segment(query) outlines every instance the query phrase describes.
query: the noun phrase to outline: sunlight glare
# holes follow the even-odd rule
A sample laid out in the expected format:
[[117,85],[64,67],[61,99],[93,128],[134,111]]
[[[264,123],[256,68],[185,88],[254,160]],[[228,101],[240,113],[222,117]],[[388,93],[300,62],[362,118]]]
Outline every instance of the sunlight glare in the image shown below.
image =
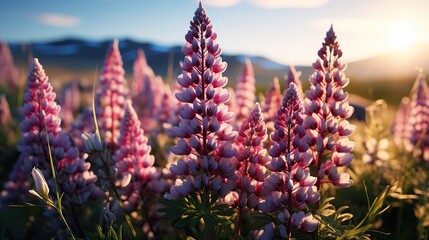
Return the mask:
[[391,25],[390,29],[389,30],[388,43],[389,47],[393,50],[401,50],[405,49],[409,47],[416,42],[416,32],[415,28],[411,23],[403,21],[404,22],[397,22]]

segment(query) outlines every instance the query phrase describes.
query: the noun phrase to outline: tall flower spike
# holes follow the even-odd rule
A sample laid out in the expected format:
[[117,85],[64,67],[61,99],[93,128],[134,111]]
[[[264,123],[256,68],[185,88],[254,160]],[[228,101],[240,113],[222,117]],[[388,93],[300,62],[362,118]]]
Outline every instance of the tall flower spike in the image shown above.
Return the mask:
[[63,87],[62,90],[61,98],[60,98],[59,102],[61,106],[61,110],[60,114],[62,121],[62,127],[65,131],[69,131],[72,126],[72,124],[74,121],[74,115],[78,112],[80,105],[80,103],[79,82],[75,80],[70,82]]
[[344,72],[346,68],[346,64],[341,62],[342,52],[336,39],[336,35],[332,26],[326,34],[325,41],[318,53],[319,57],[313,65],[314,73],[310,76],[309,81],[311,85],[309,90],[306,91],[306,98],[304,102],[305,114],[308,116],[304,123],[312,138],[311,144],[314,148],[314,164],[316,168],[318,179],[316,186],[319,189],[322,182],[328,182],[332,183],[336,186],[345,187],[352,185],[352,181],[348,173],[339,173],[339,167],[347,167],[353,159],[353,155],[351,152],[355,144],[347,139],[356,128],[346,120],[353,114],[353,109],[347,101],[348,93],[342,89],[349,84],[349,79],[345,77]]
[[106,141],[108,147],[111,151],[115,151],[119,147],[117,143],[119,135],[120,121],[123,115],[124,111],[125,100],[128,98],[129,91],[127,85],[124,75],[123,63],[119,49],[117,40],[115,40],[106,54],[104,66],[102,74],[99,80],[99,84],[96,93],[95,106],[100,132],[102,136],[102,139]]
[[425,76],[422,72],[420,72],[413,87],[411,98],[409,114],[409,120],[406,129],[406,138],[410,146],[413,146],[413,149],[407,149],[411,150],[425,161],[429,161],[429,95],[429,91]]
[[19,157],[12,172],[9,177],[9,182],[6,183],[5,189],[1,194],[2,205],[12,202],[19,202],[27,199],[29,185],[28,178],[31,170],[35,167],[41,170],[44,176],[50,181],[52,177],[49,161],[47,136],[45,135],[47,131],[51,149],[53,162],[57,172],[57,180],[64,194],[63,202],[82,205],[87,201],[91,194],[96,193],[94,182],[96,181],[95,175],[88,171],[90,164],[85,162],[79,155],[79,150],[71,146],[70,138],[65,134],[60,126],[61,122],[59,115],[60,108],[55,101],[55,95],[42,66],[36,57],[34,60],[28,76],[24,96],[23,106],[21,110],[23,118],[20,123],[21,132],[21,136],[17,147],[20,153]]
[[235,93],[236,101],[237,112],[236,117],[236,122],[239,127],[241,123],[245,118],[254,105],[256,97],[255,96],[256,87],[255,86],[256,82],[255,81],[253,67],[251,62],[249,58],[247,58],[243,67],[242,72],[238,80]]
[[305,130],[302,125],[304,121],[304,116],[299,94],[295,84],[291,82],[286,92],[283,101],[278,113],[275,125],[275,129],[271,136],[273,144],[269,150],[269,154],[272,158],[271,162],[266,166],[273,172],[263,184],[264,200],[258,207],[264,212],[271,212],[276,211],[279,220],[281,224],[280,228],[285,230],[281,232],[282,238],[290,239],[291,235],[292,229],[302,229],[309,232],[317,230],[317,221],[313,221],[312,214],[304,212],[308,204],[312,204],[318,201],[320,196],[315,185],[317,178],[311,176],[309,166],[312,162],[312,156],[310,151],[309,140]]
[[231,143],[236,138],[236,132],[232,131],[231,120],[234,114],[230,112],[225,104],[231,96],[224,87],[227,83],[227,78],[222,75],[228,65],[220,58],[221,49],[216,42],[217,35],[213,32],[213,28],[205,10],[201,3],[196,11],[189,30],[185,37],[186,45],[182,48],[186,58],[181,62],[182,74],[178,76],[177,81],[184,88],[180,93],[176,93],[176,98],[185,104],[180,111],[181,118],[179,124],[172,129],[175,136],[179,138],[177,145],[172,147],[171,151],[175,154],[185,156],[175,164],[171,166],[171,172],[179,177],[165,198],[176,198],[180,196],[185,196],[192,192],[198,191],[202,188],[207,188],[224,196],[233,188],[236,179],[235,172],[235,165],[232,158],[235,153]]
[[265,167],[268,161],[266,154],[267,152],[264,148],[264,143],[267,138],[267,132],[259,103],[256,103],[253,109],[248,114],[240,126],[236,141],[237,155],[236,153],[237,164],[237,172],[238,176],[236,189],[235,189],[224,198],[231,205],[237,207],[238,215],[238,221],[236,233],[237,238],[240,234],[240,230],[243,210],[255,208],[259,202],[260,198],[260,191],[263,181],[266,179],[267,175]]
[[288,88],[289,84],[293,82],[296,86],[300,97],[303,98],[304,96],[301,81],[299,78],[302,74],[302,72],[301,71],[297,71],[293,65],[289,65],[289,70],[287,76],[285,73],[286,84],[286,88]]
[[156,126],[157,121],[156,114],[160,107],[161,95],[164,84],[161,77],[155,75],[154,71],[152,69],[148,64],[143,49],[139,49],[138,52],[137,57],[134,62],[133,73],[134,80],[133,85],[132,99],[137,113],[142,123],[143,130],[147,133],[153,130]]
[[[391,132],[392,130],[393,139],[396,145],[401,149],[402,149],[407,147],[406,142],[406,136],[410,136],[407,133],[408,123],[410,116],[410,99],[407,97],[403,97],[396,113],[396,116],[392,124]],[[408,150],[411,147],[408,143]]]
[[16,140],[15,134],[13,130],[13,126],[15,125],[14,119],[12,118],[8,102],[4,94],[0,94],[0,128],[1,126],[0,133],[0,142],[4,144],[15,144],[15,138]]
[[131,100],[128,100],[125,105],[125,114],[121,121],[120,136],[118,143],[120,147],[112,157],[118,170],[118,179],[123,179],[126,175],[131,175],[131,183],[124,188],[120,189],[121,198],[124,202],[126,210],[129,212],[140,210],[147,199],[164,190],[165,186],[160,179],[161,172],[154,166],[154,156],[150,154],[151,148],[148,144],[148,139],[144,136],[144,132],[141,128],[141,124],[135,111],[131,104]]
[[281,92],[278,78],[274,78],[273,82],[268,90],[265,95],[265,101],[262,110],[269,134],[274,130],[274,123],[277,117],[277,112],[280,107],[282,103],[282,96]]
[[19,72],[17,68],[15,67],[12,55],[10,51],[10,49],[7,43],[8,42],[4,42],[0,41],[0,84],[4,84],[5,87],[13,92],[18,90],[20,84],[19,81]]

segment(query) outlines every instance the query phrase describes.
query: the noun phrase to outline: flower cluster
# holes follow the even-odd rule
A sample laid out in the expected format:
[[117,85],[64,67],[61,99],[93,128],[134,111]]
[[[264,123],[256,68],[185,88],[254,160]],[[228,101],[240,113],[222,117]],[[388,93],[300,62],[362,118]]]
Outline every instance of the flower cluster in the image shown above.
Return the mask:
[[292,82],[295,84],[300,97],[303,98],[304,96],[301,81],[299,78],[302,74],[302,72],[301,71],[297,71],[293,65],[289,65],[289,70],[287,75],[285,75],[286,83],[286,89]]
[[304,102],[305,113],[307,117],[304,122],[304,126],[308,131],[312,139],[310,145],[314,145],[314,150],[313,163],[316,167],[318,180],[316,185],[318,189],[323,182],[333,183],[335,186],[346,187],[350,186],[352,182],[348,173],[340,173],[338,168],[348,166],[354,158],[351,152],[354,147],[354,143],[348,140],[348,136],[352,134],[355,128],[346,119],[352,115],[353,109],[347,101],[348,94],[342,90],[349,84],[349,79],[345,77],[343,72],[347,65],[341,61],[342,52],[336,39],[336,35],[332,26],[327,33],[322,47],[318,52],[319,57],[313,65],[314,71],[309,80],[311,85],[309,90],[306,91],[306,98]]
[[266,166],[273,172],[263,184],[264,200],[257,206],[264,212],[271,212],[276,211],[281,225],[279,226],[280,232],[282,238],[290,238],[292,229],[303,229],[309,232],[317,230],[317,222],[310,213],[305,214],[303,210],[307,208],[307,204],[312,204],[318,201],[320,196],[315,185],[317,178],[310,175],[310,171],[309,167],[313,160],[313,157],[310,151],[310,140],[303,126],[304,118],[303,108],[300,99],[298,91],[295,84],[291,83],[285,93],[282,104],[279,110],[275,125],[275,130],[271,136],[273,144],[269,151],[272,161]]
[[252,64],[249,58],[247,58],[244,65],[240,76],[237,82],[237,85],[235,90],[236,106],[236,110],[237,110],[235,118],[237,126],[240,126],[242,121],[245,119],[248,113],[254,105],[256,97],[255,96],[255,90],[256,92],[254,73]]
[[201,3],[196,11],[189,30],[185,37],[186,45],[182,48],[186,58],[181,62],[182,74],[178,76],[177,81],[184,88],[181,92],[176,94],[176,98],[184,104],[180,112],[181,119],[178,125],[171,128],[174,135],[179,138],[177,145],[170,148],[173,153],[184,157],[170,168],[171,172],[179,177],[165,198],[176,198],[187,195],[202,188],[208,188],[223,195],[228,194],[233,187],[236,179],[234,161],[232,157],[236,154],[231,143],[236,137],[236,133],[232,129],[230,123],[234,114],[230,112],[225,104],[231,96],[224,87],[227,83],[227,78],[221,76],[226,67],[220,56],[221,50],[216,41],[217,35],[213,32],[213,28],[205,10]]
[[423,73],[419,73],[419,74],[413,87],[413,90],[411,94],[411,100],[409,106],[409,116],[408,121],[406,127],[405,138],[407,141],[407,145],[414,147],[408,148],[408,150],[414,150],[416,154],[420,157],[425,161],[429,161],[429,137],[428,133],[429,129],[429,92],[428,86]]
[[62,122],[62,128],[66,131],[67,131],[71,128],[74,121],[74,114],[78,112],[80,105],[80,104],[79,81],[72,81],[63,87],[61,97],[62,98],[58,101],[61,106],[61,110],[60,114]]
[[120,147],[112,157],[118,170],[117,178],[122,179],[128,175],[131,175],[131,183],[125,187],[119,190],[121,198],[124,202],[126,210],[130,212],[141,209],[147,198],[152,197],[157,193],[164,191],[165,185],[165,181],[161,180],[160,177],[161,172],[157,168],[153,166],[155,161],[154,156],[150,154],[151,148],[148,144],[148,139],[144,136],[144,132],[141,128],[141,124],[135,111],[131,104],[131,100],[128,100],[125,105],[125,113],[121,122],[120,135],[118,142]]
[[278,78],[274,78],[273,82],[268,90],[265,95],[265,100],[264,104],[262,108],[262,111],[264,115],[264,119],[267,125],[268,131],[270,133],[273,131],[274,127],[274,123],[277,117],[277,112],[280,107],[282,103],[282,96],[281,92]]
[[124,77],[123,63],[119,49],[117,40],[115,40],[106,54],[104,66],[102,74],[99,80],[99,85],[96,92],[95,105],[97,117],[100,121],[99,124],[101,137],[106,141],[108,147],[111,151],[115,151],[118,147],[117,143],[119,135],[120,121],[123,116],[125,101],[128,97],[128,91],[127,83]]
[[408,134],[407,133],[407,124],[409,119],[410,113],[410,99],[407,97],[403,97],[396,113],[396,116],[392,124],[391,133],[392,131],[393,139],[398,148],[402,149],[408,146],[408,150],[409,152],[412,147],[406,139],[406,136],[410,135]]
[[20,123],[21,132],[21,136],[17,147],[20,153],[19,158],[15,164],[14,171],[10,174],[9,179],[2,194],[2,203],[17,202],[21,202],[25,200],[29,188],[28,175],[33,167],[37,167],[42,171],[43,175],[51,179],[51,170],[49,162],[49,149],[52,153],[52,157],[57,173],[57,181],[63,192],[65,201],[71,203],[81,205],[87,202],[88,198],[96,193],[94,183],[96,179],[95,175],[88,171],[91,165],[80,158],[78,149],[72,147],[70,139],[62,130],[60,126],[61,122],[59,115],[60,108],[55,101],[55,95],[41,64],[39,63],[38,59],[34,59],[27,81],[24,97],[24,103],[21,111],[23,118]]
[[19,72],[17,68],[15,67],[14,63],[13,58],[8,45],[6,42],[0,41],[0,79],[2,84],[5,84],[5,87],[11,91],[17,91],[20,85],[19,78]]

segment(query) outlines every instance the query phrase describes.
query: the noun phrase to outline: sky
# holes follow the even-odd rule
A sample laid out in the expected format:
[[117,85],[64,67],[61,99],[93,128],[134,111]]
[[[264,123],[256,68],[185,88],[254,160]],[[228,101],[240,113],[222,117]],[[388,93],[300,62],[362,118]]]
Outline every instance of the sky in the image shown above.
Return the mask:
[[[423,0],[211,0],[202,0],[212,22],[215,31],[218,35],[218,41],[224,53],[256,55],[267,57],[282,64],[309,65],[316,60],[318,51],[328,29],[332,23],[347,62],[360,60],[391,51],[397,51],[418,43],[429,44],[429,0]],[[23,0],[0,0],[0,40],[16,43],[62,39],[66,37],[75,37],[93,40],[119,39],[128,38],[138,41],[146,41],[166,46],[181,45],[185,42],[184,38],[195,10],[198,6],[198,0],[76,0],[72,1],[58,0],[41,0],[37,1]]]

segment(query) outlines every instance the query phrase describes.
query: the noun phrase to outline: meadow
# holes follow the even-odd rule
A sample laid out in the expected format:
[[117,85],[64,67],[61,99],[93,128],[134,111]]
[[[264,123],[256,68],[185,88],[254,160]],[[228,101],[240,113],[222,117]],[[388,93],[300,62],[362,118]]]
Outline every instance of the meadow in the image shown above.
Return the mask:
[[[319,51],[315,53],[310,76],[304,80],[301,72],[291,66],[282,79],[276,78],[258,84],[258,74],[250,59],[245,60],[232,82],[227,75],[228,62],[222,59],[222,50],[207,12],[200,2],[185,34],[179,74],[164,81],[149,64],[143,49],[137,49],[131,72],[126,75],[118,39],[109,43],[100,73],[82,72],[88,79],[84,89],[78,81],[55,83],[50,78],[49,67],[42,58],[31,58],[29,71],[16,66],[7,44],[3,42],[0,51],[0,239],[399,239],[429,239],[429,91],[423,70],[416,71],[416,79],[403,79],[402,84],[393,84],[387,80],[375,82],[355,81],[347,77],[347,68],[334,26],[328,26]],[[77,67],[70,63],[70,73]]]

